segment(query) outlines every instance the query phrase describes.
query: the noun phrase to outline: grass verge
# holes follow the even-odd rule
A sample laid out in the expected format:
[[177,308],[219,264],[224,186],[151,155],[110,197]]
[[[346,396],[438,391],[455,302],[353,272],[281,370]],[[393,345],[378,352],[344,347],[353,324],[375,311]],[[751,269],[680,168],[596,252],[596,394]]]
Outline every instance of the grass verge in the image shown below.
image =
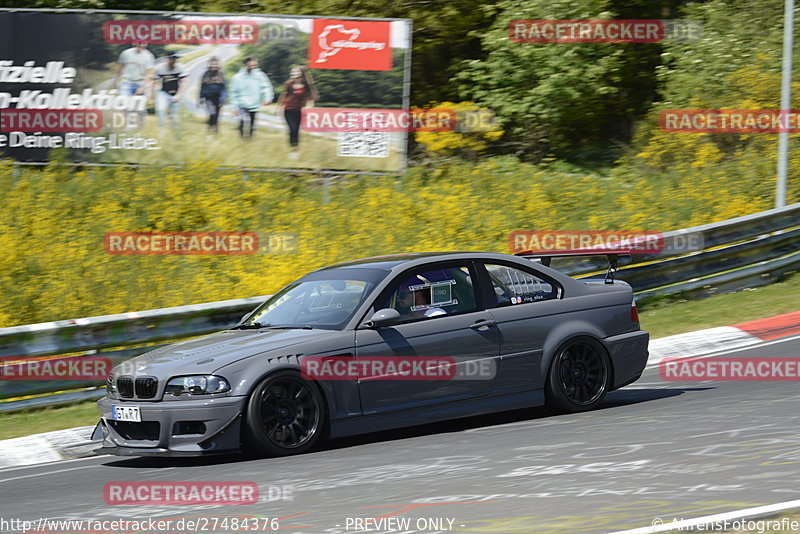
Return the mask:
[[99,418],[96,401],[87,401],[64,406],[28,410],[7,414],[0,414],[0,440],[25,436],[33,434],[96,424]]
[[[640,312],[641,325],[655,338],[708,328],[733,324],[797,310],[800,299],[800,276],[794,276],[786,281],[748,290],[716,296],[701,300],[653,304],[646,310]],[[8,439],[43,432],[95,424],[98,418],[95,400],[67,406],[33,410],[9,414],[0,414],[0,439]]]
[[651,332],[651,338],[656,338],[709,328],[735,324],[798,310],[800,299],[800,276],[795,275],[784,281],[757,288],[748,289],[734,293],[723,294],[700,300],[663,302],[650,304],[640,312],[641,327]]

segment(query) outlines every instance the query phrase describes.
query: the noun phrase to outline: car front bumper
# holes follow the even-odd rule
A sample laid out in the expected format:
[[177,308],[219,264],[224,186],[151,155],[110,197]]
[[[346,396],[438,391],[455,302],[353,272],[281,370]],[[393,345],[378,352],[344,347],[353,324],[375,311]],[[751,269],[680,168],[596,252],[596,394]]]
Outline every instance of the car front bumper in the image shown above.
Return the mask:
[[[106,397],[97,402],[101,412],[101,419],[93,432],[92,439],[103,442],[97,453],[136,456],[195,456],[236,452],[240,451],[242,413],[247,397],[222,397],[218,398],[151,402],[110,399]],[[141,422],[124,422],[114,420],[113,406],[140,406]]]

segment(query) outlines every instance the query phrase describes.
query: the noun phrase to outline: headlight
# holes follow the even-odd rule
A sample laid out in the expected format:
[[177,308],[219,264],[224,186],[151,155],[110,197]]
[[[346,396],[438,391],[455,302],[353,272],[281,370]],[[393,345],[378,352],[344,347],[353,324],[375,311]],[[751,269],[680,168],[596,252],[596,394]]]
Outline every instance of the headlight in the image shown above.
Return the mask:
[[227,381],[222,377],[211,375],[197,375],[193,376],[174,377],[170,379],[165,388],[165,395],[169,394],[175,397],[179,397],[184,394],[197,395],[202,395],[222,393],[229,391],[231,389]]

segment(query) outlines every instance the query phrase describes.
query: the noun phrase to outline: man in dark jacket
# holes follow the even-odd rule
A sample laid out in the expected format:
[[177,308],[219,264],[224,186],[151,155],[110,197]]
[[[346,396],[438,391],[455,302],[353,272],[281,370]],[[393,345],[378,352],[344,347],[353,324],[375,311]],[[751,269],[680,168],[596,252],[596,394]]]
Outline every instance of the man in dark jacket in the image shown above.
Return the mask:
[[208,123],[210,133],[215,135],[218,131],[218,122],[220,110],[225,101],[227,87],[225,78],[217,57],[212,57],[209,62],[209,65],[201,80],[199,99],[204,106],[209,116]]

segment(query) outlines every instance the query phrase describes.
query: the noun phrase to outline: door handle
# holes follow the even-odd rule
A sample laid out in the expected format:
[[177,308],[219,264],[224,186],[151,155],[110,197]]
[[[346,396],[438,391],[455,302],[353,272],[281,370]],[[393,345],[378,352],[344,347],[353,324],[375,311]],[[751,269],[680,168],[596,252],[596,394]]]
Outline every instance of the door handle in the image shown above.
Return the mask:
[[472,329],[481,329],[490,327],[496,325],[496,321],[492,319],[479,319],[469,327]]

